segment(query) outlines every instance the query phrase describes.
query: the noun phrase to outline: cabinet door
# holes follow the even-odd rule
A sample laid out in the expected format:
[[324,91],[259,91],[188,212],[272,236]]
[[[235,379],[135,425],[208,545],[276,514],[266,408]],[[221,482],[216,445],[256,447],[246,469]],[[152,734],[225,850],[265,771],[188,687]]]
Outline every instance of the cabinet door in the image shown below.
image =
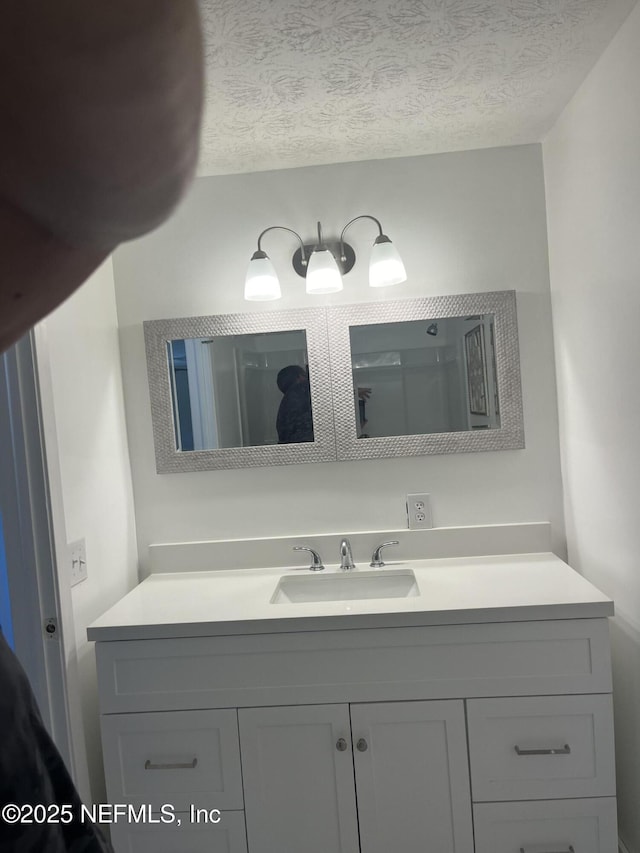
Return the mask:
[[242,768],[245,796],[248,848],[253,853],[359,853],[348,705],[321,705],[284,707],[239,709],[239,719]]
[[362,853],[388,853],[395,850],[405,853],[425,853],[432,850],[441,853],[473,853],[473,843],[464,710],[462,701],[414,701],[416,702],[361,704],[351,706],[352,731]]

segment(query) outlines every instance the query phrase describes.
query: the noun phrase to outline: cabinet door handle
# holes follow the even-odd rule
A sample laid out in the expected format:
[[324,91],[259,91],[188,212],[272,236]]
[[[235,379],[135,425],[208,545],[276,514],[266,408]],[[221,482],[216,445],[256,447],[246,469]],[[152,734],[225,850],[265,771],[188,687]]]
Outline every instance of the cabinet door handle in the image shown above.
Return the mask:
[[341,737],[337,740],[336,745],[337,750],[342,752],[347,750],[348,746],[346,739]]
[[571,747],[566,743],[563,747],[534,749],[523,749],[516,745],[515,746],[515,751],[519,756],[532,755],[565,755],[571,753]]
[[[568,845],[570,846],[566,849],[568,850],[558,851],[551,851],[548,853],[575,853],[573,845]],[[520,853],[526,853],[526,849],[524,847],[520,847]]]
[[169,770],[190,769],[194,769],[197,765],[197,759],[195,756],[192,761],[187,763],[161,763],[159,764],[153,763],[149,760],[145,760],[144,769],[147,770]]
[[358,751],[363,752],[367,751],[368,747],[367,741],[363,738],[361,738],[356,742],[356,747]]

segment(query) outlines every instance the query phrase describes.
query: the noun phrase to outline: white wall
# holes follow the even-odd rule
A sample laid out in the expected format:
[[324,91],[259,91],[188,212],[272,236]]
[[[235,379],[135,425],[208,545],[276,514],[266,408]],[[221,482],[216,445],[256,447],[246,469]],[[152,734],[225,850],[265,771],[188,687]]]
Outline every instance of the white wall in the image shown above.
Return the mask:
[[548,208],[552,298],[558,381],[562,459],[569,561],[615,600],[617,615],[612,624],[620,832],[631,853],[640,851],[640,572],[640,528],[638,494],[640,479],[640,393],[637,385],[640,360],[640,114],[638,103],[638,81],[640,77],[640,7],[636,7],[543,144]]
[[[542,160],[540,145],[199,179],[176,216],[153,235],[117,250],[114,266],[140,558],[146,568],[148,543],[156,542],[406,527],[404,497],[407,492],[431,492],[436,526],[552,520],[557,553],[564,549]],[[142,320],[266,309],[243,300],[244,275],[260,231],[278,223],[298,230],[312,242],[317,218],[322,221],[326,236],[336,235],[349,219],[363,212],[377,216],[403,256],[410,281],[387,291],[372,291],[367,285],[367,252],[377,232],[372,222],[356,222],[348,238],[362,258],[345,280],[345,291],[332,297],[306,298],[303,281],[289,267],[296,240],[283,232],[268,233],[263,244],[281,274],[284,298],[269,309],[508,289],[517,289],[527,450],[167,475],[156,475],[142,326]]]
[[[91,790],[95,802],[105,802],[99,729],[94,647],[86,638],[86,627],[137,584],[137,560],[132,486],[126,435],[112,265],[109,259],[85,285],[46,320],[47,357],[50,365],[55,423],[67,542],[86,538],[88,579],[72,589],[73,617]],[[55,530],[56,537],[65,535],[65,531]],[[59,570],[62,576],[69,567],[61,566]],[[57,451],[49,445],[48,453]]]

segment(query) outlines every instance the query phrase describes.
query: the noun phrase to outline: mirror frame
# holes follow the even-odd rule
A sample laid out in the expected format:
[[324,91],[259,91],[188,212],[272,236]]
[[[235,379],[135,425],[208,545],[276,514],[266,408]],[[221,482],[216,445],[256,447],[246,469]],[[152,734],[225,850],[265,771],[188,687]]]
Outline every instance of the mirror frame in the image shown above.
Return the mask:
[[[322,307],[287,311],[221,315],[148,321],[143,322],[157,473],[181,473],[287,464],[335,461],[336,453],[326,312]],[[197,451],[177,451],[176,446],[170,373],[166,346],[169,340],[289,331],[298,329],[305,330],[308,356],[314,432],[314,441],[294,444],[279,444]]]
[[[331,307],[328,327],[332,365],[333,401],[338,460],[350,460],[485,451],[499,451],[525,448],[515,290],[434,297]],[[349,328],[353,326],[478,315],[493,314],[497,379],[501,428],[361,439],[357,437],[354,402],[352,362]]]

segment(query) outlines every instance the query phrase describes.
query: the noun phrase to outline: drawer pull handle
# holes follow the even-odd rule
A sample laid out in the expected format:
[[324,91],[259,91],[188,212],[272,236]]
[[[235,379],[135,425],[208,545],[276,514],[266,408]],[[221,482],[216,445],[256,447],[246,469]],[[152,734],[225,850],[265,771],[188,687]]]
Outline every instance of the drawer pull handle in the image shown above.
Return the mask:
[[348,746],[347,742],[344,737],[343,739],[342,737],[337,740],[336,745],[337,750],[342,752],[347,750]]
[[[555,853],[575,853],[573,845],[569,845],[568,849],[564,851],[555,851]],[[526,851],[524,847],[520,847],[520,853],[526,853]]]
[[167,763],[157,764],[153,763],[149,760],[145,760],[144,769],[147,770],[169,770],[194,769],[197,765],[197,759],[195,756],[192,761],[187,763]]
[[566,755],[571,753],[571,747],[566,743],[563,747],[555,748],[529,749],[521,749],[517,744],[515,747],[515,751],[519,756],[532,755]]

